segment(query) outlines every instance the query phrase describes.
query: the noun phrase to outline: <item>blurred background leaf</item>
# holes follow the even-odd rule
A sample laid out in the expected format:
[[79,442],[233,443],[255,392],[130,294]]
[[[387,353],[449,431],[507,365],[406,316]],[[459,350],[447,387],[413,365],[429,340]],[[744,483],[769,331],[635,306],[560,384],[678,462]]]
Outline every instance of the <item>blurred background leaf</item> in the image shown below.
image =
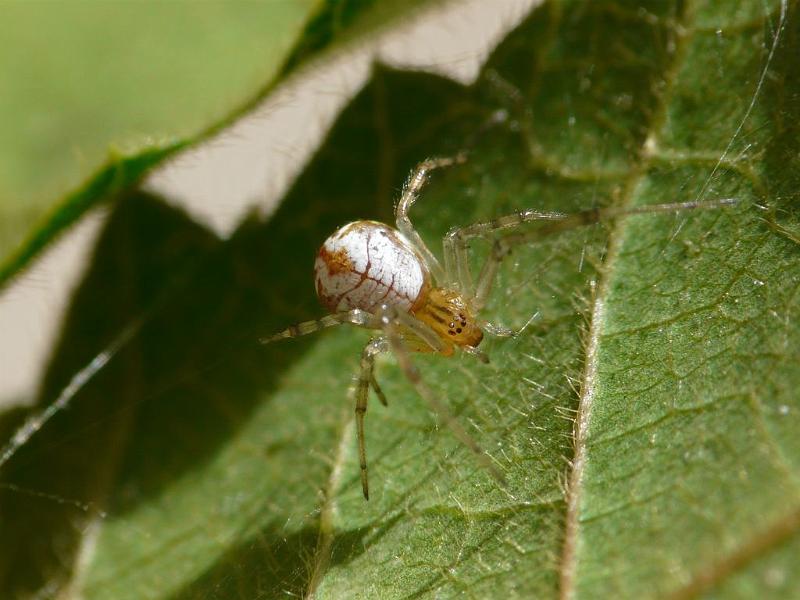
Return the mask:
[[235,0],[194,3],[189,11],[184,3],[78,2],[5,2],[0,8],[0,35],[5,49],[0,55],[0,132],[0,287],[85,212],[138,180],[153,163],[225,126],[251,108],[288,75],[312,59],[437,0],[390,1],[358,0],[336,1],[293,0],[253,2]]

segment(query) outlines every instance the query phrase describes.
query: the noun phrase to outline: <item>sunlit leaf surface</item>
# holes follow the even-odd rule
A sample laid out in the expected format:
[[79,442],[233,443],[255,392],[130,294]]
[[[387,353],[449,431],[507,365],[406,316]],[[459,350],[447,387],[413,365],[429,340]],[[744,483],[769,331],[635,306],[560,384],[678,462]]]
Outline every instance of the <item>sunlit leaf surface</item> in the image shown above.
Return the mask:
[[[131,191],[116,209],[75,302],[41,398],[44,404],[103,346],[138,315],[148,315],[143,329],[80,396],[13,459],[2,480],[28,491],[3,491],[0,584],[10,594],[61,589],[92,598],[249,598],[315,594],[320,598],[575,597],[791,597],[800,594],[800,405],[797,200],[800,181],[800,89],[797,9],[774,3],[653,3],[646,11],[626,2],[549,2],[500,44],[477,85],[468,89],[431,76],[378,69],[369,85],[345,110],[326,142],[268,223],[250,221],[223,244],[157,199]],[[310,271],[317,245],[338,225],[356,218],[391,219],[393,200],[415,161],[471,147],[470,162],[437,175],[412,215],[432,247],[450,227],[530,207],[551,210],[737,198],[735,207],[663,215],[646,214],[575,230],[519,248],[503,266],[486,318],[523,331],[514,339],[487,339],[488,366],[467,357],[415,356],[424,378],[503,469],[508,485],[499,486],[435,419],[390,357],[379,364],[378,375],[391,404],[372,403],[366,419],[372,498],[361,498],[349,386],[368,333],[344,327],[306,339],[259,347],[257,338],[292,322],[318,316]],[[507,111],[506,122],[485,127],[497,110]],[[476,265],[490,245],[475,242]]]

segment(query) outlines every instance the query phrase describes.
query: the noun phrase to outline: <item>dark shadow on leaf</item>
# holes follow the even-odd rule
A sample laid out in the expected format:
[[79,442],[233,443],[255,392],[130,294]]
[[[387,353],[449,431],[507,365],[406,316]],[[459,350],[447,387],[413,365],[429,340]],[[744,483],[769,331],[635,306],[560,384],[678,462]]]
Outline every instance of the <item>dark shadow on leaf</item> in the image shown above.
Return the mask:
[[[766,151],[764,162],[765,175],[764,180],[769,191],[768,196],[777,200],[776,204],[769,207],[769,222],[775,225],[776,231],[797,242],[800,238],[800,231],[796,227],[797,219],[800,214],[800,140],[800,53],[800,10],[796,3],[790,3],[785,28],[782,32],[771,66],[764,83],[765,89],[758,100],[766,106],[775,130]],[[773,28],[777,20],[777,14],[775,20],[766,23],[764,27]],[[771,40],[775,32],[768,28],[766,39]]]
[[288,536],[281,532],[279,526],[271,526],[264,529],[254,537],[246,540],[220,557],[216,564],[195,581],[173,596],[172,600],[182,600],[244,597],[261,598],[301,597],[313,569],[314,553],[319,537],[318,529],[309,527]]
[[[458,150],[459,122],[480,112],[463,88],[443,78],[378,69],[371,83],[348,107],[313,160],[272,219],[266,225],[251,217],[228,241],[220,241],[179,211],[144,193],[130,192],[119,200],[97,246],[90,269],[74,297],[37,405],[37,411],[52,402],[68,381],[133,320],[152,311],[140,333],[79,393],[70,409],[59,414],[26,445],[3,470],[1,481],[50,496],[37,498],[0,489],[0,533],[4,541],[0,557],[0,589],[5,597],[23,596],[68,580],[87,523],[96,519],[101,507],[117,518],[152,498],[177,478],[211,458],[248,418],[253,408],[270,397],[278,375],[314,343],[311,339],[261,347],[257,338],[297,321],[322,315],[314,297],[311,268],[318,243],[339,224],[359,218],[391,219],[393,201],[409,168],[420,159],[418,143],[426,143],[432,155]],[[72,499],[91,506],[87,513],[51,498]],[[405,148],[399,141],[412,138],[416,142]],[[296,543],[304,547],[306,538],[301,534]]]
[[330,559],[324,564],[317,564],[320,542],[319,527],[309,527],[290,535],[283,533],[279,525],[272,524],[262,529],[256,536],[249,538],[220,557],[214,565],[194,581],[172,597],[172,600],[206,599],[239,597],[264,598],[306,597],[315,568],[329,568],[353,559],[367,550],[368,545],[379,539],[401,518],[402,512],[384,520],[378,528],[362,528],[338,533],[332,541],[330,551]]

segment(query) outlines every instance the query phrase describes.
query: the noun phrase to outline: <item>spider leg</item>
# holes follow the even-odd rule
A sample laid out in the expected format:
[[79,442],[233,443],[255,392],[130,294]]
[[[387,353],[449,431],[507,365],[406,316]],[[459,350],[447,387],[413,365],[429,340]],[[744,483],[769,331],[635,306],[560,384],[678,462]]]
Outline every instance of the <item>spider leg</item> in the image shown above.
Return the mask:
[[484,331],[495,337],[504,338],[517,336],[518,331],[483,320],[479,320],[478,324]]
[[282,339],[298,337],[314,333],[323,329],[347,323],[367,328],[375,329],[380,327],[379,319],[374,315],[366,311],[359,309],[352,309],[354,310],[327,315],[319,319],[303,322],[293,325],[282,331],[272,335],[259,339],[260,343],[267,344]]
[[355,410],[360,470],[363,495],[365,499],[369,500],[368,475],[366,453],[364,419],[367,408],[369,389],[372,385],[382,403],[386,405],[386,398],[375,380],[373,372],[375,356],[390,349],[386,338],[380,336],[369,341],[362,352],[359,376],[356,387],[356,401]]
[[462,351],[478,359],[481,363],[488,364],[490,361],[488,355],[487,355],[477,347],[465,346],[462,347]]
[[[538,211],[529,209],[520,211],[484,222],[479,222],[463,227],[451,229],[443,240],[446,277],[448,281],[455,283],[465,298],[473,301],[469,304],[476,311],[482,308],[480,289],[480,285],[484,279],[482,272],[477,289],[474,284],[469,266],[468,247],[470,239],[477,237],[487,237],[500,230],[513,228],[525,223],[542,220],[547,221],[558,221],[568,218],[564,213]],[[494,275],[493,271],[486,275]]]
[[411,359],[409,351],[403,340],[401,329],[404,318],[396,307],[385,305],[379,311],[381,323],[390,347],[397,359],[398,363],[406,376],[423,399],[436,414],[440,422],[446,424],[457,439],[474,453],[481,464],[499,483],[504,484],[504,478],[489,456],[463,427],[446,405],[436,398],[425,383]]
[[[429,326],[412,315],[402,310],[393,307],[385,310],[393,312],[393,318],[396,323],[403,326],[423,343],[415,350],[420,352],[431,351],[442,354],[449,354],[451,350],[450,344],[444,342],[440,336]],[[405,346],[409,347],[408,340],[406,340]]]
[[382,389],[375,378],[373,373],[370,373],[370,383],[379,400],[384,407],[388,407],[388,402],[386,397]]
[[445,272],[438,260],[425,244],[413,226],[408,216],[409,209],[415,203],[422,189],[428,181],[431,171],[436,169],[463,163],[466,161],[466,154],[462,153],[452,157],[432,158],[424,161],[418,165],[407,179],[403,189],[401,197],[397,204],[395,209],[397,229],[407,238],[420,253],[432,272],[437,282],[444,281]]
[[[356,418],[359,458],[361,473],[362,489],[365,499],[369,499],[368,477],[364,427],[364,417],[366,413],[369,387],[373,388],[379,400],[384,406],[388,406],[387,400],[374,375],[374,360],[376,355],[390,350],[390,343],[386,337],[371,339],[362,353],[359,378],[356,388]],[[421,344],[420,350],[427,349],[436,352],[443,352],[445,345],[429,326],[403,311],[395,308],[383,307],[382,311],[393,314],[393,319],[407,329]]]
[[474,288],[467,288],[467,295],[474,290],[470,305],[476,310],[481,309],[485,304],[492,287],[499,265],[515,246],[536,241],[550,235],[616,218],[640,214],[657,213],[671,213],[687,210],[708,210],[736,204],[738,199],[721,199],[707,202],[696,201],[639,206],[630,208],[610,207],[599,207],[568,214],[543,212],[532,210],[524,210],[486,222],[479,223],[451,231],[445,239],[445,252],[451,254],[450,264],[455,264],[461,285],[470,284],[467,248],[469,239],[476,237],[487,237],[496,232],[534,221],[548,221],[533,231],[507,233],[495,239],[491,252],[480,272],[477,283]]

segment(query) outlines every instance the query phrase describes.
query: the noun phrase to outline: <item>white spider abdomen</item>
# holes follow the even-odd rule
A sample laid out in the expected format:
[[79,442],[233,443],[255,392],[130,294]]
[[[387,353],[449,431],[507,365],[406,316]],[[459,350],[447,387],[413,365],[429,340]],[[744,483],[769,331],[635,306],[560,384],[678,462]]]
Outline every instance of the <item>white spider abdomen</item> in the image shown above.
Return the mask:
[[381,304],[396,305],[410,312],[425,296],[430,286],[430,277],[428,269],[418,254],[400,232],[384,224],[373,221],[356,221],[341,227],[326,240],[320,249],[315,262],[315,280],[317,293],[323,305],[331,312],[349,311],[356,308],[374,313]]

